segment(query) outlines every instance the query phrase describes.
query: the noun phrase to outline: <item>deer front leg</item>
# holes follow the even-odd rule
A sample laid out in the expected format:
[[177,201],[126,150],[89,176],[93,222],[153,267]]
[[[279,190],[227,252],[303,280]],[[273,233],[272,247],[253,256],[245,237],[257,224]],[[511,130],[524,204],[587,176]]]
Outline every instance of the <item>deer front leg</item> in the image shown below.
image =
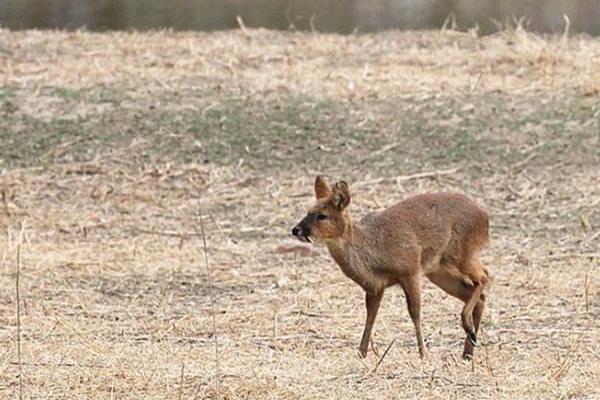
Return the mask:
[[421,325],[421,281],[418,275],[415,275],[402,282],[402,286],[404,290],[409,314],[412,321],[415,327],[419,352],[421,358],[425,358],[426,354]]
[[379,292],[374,294],[367,292],[365,298],[367,314],[366,319],[365,325],[359,349],[361,357],[366,357],[370,338],[375,319],[377,315],[378,311],[384,291],[382,290]]

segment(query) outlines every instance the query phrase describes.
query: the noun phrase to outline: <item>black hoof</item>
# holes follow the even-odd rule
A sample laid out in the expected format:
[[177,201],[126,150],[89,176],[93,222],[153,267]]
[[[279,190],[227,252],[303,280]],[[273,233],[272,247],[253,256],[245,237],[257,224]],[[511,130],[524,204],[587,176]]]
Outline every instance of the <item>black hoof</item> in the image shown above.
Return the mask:
[[477,340],[476,333],[474,331],[470,331],[472,332],[469,332],[467,337],[473,346],[477,346]]

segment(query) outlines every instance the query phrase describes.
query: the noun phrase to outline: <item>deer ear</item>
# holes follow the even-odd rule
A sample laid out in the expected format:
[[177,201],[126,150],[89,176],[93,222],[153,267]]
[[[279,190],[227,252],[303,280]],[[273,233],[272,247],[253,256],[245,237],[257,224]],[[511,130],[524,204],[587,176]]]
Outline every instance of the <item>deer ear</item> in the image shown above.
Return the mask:
[[317,200],[323,199],[329,197],[331,194],[331,189],[324,177],[320,175],[316,177],[315,184],[315,193]]
[[349,204],[351,198],[348,184],[344,181],[340,181],[335,183],[332,191],[332,204],[340,210],[344,210]]

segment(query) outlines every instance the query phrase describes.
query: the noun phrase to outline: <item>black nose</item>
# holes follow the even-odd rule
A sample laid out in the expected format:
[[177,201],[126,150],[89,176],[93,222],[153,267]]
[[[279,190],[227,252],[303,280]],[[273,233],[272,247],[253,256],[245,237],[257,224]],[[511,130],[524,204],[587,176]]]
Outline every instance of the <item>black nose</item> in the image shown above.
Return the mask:
[[298,236],[300,233],[300,229],[297,227],[293,227],[292,231],[292,235],[294,236]]

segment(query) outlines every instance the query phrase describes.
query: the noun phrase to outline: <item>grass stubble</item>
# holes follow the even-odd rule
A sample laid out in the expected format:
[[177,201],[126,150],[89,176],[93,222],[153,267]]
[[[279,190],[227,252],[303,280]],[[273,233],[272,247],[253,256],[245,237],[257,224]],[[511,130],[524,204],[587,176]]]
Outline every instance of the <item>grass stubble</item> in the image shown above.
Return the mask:
[[[518,29],[484,37],[455,32],[392,32],[347,36],[250,30],[242,32],[202,33],[150,32],[146,33],[24,32],[0,31],[0,189],[2,196],[0,254],[3,266],[0,276],[0,397],[58,398],[598,398],[600,343],[598,271],[600,215],[599,153],[600,121],[600,41],[587,37],[536,36]],[[387,292],[374,331],[373,352],[363,361],[356,352],[364,316],[362,291],[340,273],[322,248],[296,248],[286,234],[312,200],[312,179],[317,172],[350,181],[354,196],[351,211],[357,217],[416,193],[437,190],[461,191],[475,198],[490,211],[492,245],[483,256],[494,277],[483,325],[482,342],[471,364],[459,359],[463,336],[459,324],[460,304],[425,282],[423,317],[430,357],[420,362],[401,290]],[[15,275],[15,235],[26,218],[25,246]]]

